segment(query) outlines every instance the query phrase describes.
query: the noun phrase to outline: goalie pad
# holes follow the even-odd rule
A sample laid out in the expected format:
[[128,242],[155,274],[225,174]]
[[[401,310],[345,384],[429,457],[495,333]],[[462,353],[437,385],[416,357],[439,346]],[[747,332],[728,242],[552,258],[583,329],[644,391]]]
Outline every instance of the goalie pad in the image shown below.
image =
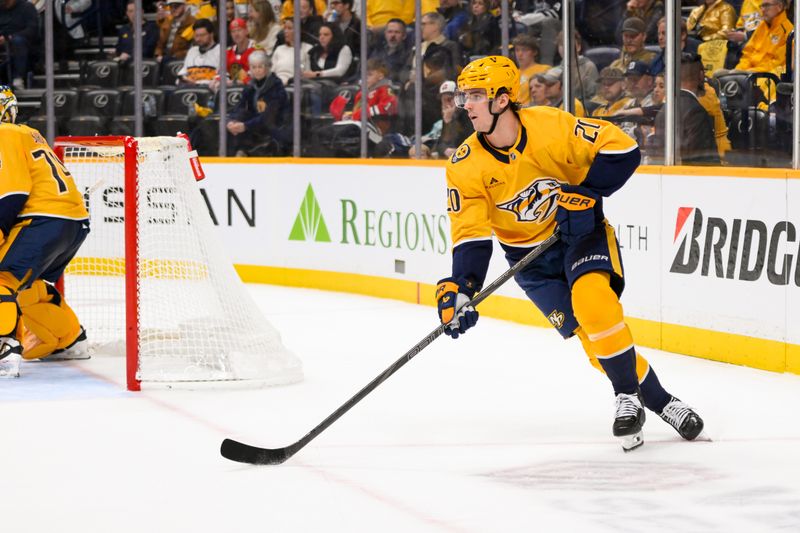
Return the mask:
[[6,286],[0,285],[0,337],[6,337],[14,335],[17,327],[19,312],[17,304],[17,299],[14,292]]
[[73,344],[83,331],[76,315],[54,287],[41,280],[36,280],[30,288],[19,292],[17,299],[25,331],[22,337],[23,351],[23,358],[27,360],[46,357],[56,350],[64,349]]

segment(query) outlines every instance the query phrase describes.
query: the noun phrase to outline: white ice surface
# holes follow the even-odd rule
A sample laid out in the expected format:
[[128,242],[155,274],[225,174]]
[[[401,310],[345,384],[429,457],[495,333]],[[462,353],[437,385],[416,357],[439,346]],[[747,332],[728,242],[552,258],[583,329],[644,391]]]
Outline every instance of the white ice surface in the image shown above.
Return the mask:
[[217,451],[224,436],[269,447],[284,446],[300,438],[436,326],[435,309],[393,301],[308,290],[253,285],[252,291],[288,346],[304,360],[306,379],[302,384],[266,390],[125,392],[123,358],[101,355],[84,362],[22,363],[23,378],[0,381],[0,530],[10,532],[347,532],[718,531],[723,532],[800,531],[800,376],[776,374],[644,349],[669,391],[695,406],[705,419],[712,442],[684,442],[654,414],[647,418],[644,447],[625,455],[611,433],[613,400],[607,379],[590,367],[577,341],[565,342],[553,331],[482,318],[477,327],[459,340],[441,337],[283,466],[255,467],[227,462]]

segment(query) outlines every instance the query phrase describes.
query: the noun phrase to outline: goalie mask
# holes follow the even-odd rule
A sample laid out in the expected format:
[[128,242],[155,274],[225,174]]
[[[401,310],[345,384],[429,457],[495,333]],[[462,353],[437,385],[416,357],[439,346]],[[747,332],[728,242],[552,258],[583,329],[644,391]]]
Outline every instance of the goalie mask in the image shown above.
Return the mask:
[[0,85],[0,122],[5,123],[15,123],[17,115],[17,110],[18,110],[16,97],[10,88],[10,87],[4,85]]

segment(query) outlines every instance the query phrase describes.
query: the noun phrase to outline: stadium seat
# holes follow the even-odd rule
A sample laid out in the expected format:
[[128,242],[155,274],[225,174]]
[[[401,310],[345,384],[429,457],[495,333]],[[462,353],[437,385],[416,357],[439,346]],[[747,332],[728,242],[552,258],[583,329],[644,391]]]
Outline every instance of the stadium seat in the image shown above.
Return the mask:
[[[233,85],[235,86],[227,87],[226,94],[227,112],[229,113],[240,101],[244,90],[244,86],[240,85]],[[217,100],[214,107],[215,112],[219,110],[219,100]]]
[[[78,107],[79,97],[78,91],[73,89],[55,89],[53,95],[53,100],[55,120],[56,134],[66,130],[66,124],[69,119],[74,116]],[[41,102],[38,114],[32,117],[28,122],[30,126],[42,132],[46,131],[47,127],[47,93],[43,92],[41,98]]]
[[119,79],[119,66],[118,62],[111,60],[96,60],[86,63],[85,67],[83,84],[88,86],[109,88],[113,88],[117,87]]
[[161,85],[168,86],[175,86],[177,81],[179,78],[178,73],[183,66],[183,60],[171,60],[162,65],[161,78]]
[[155,123],[155,135],[174,135],[179,131],[186,132],[190,131],[189,117],[194,115],[195,110],[194,105],[196,103],[201,106],[208,107],[211,96],[211,91],[205,87],[181,87],[166,95],[165,114],[158,117]]
[[[143,126],[145,135],[153,135],[155,119],[163,113],[165,97],[164,92],[159,89],[154,88],[142,89],[143,113]],[[135,134],[135,112],[136,100],[134,90],[123,93],[120,114],[116,117],[110,126],[111,135],[131,135]]]
[[165,113],[170,114],[187,115],[194,107],[194,102],[202,106],[207,106],[212,94],[208,88],[199,86],[197,87],[181,87],[173,91],[166,96],[166,102]]
[[[156,60],[150,59],[143,59],[140,74],[142,81],[144,87],[158,87],[160,78],[159,74],[159,64]],[[121,67],[120,72],[120,85],[126,87],[130,87],[134,85],[134,68],[132,60],[126,65]]]
[[613,46],[599,46],[588,49],[583,52],[584,56],[593,62],[599,71],[620,57],[620,48]]
[[115,89],[97,89],[87,91],[80,94],[78,107],[81,113],[68,119],[67,124],[67,132],[71,135],[84,135],[107,134],[109,124],[118,112],[120,104],[120,92]]

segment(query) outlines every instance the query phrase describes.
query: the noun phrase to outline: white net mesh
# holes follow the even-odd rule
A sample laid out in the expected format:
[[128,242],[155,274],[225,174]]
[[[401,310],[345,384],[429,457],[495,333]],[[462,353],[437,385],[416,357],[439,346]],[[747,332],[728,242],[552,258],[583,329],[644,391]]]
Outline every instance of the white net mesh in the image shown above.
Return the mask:
[[[138,377],[142,382],[180,383],[252,380],[257,383],[276,384],[302,380],[301,362],[283,346],[278,333],[261,314],[226,256],[190,167],[186,142],[178,138],[160,137],[139,139],[137,208],[139,252],[138,271],[139,346]],[[78,315],[93,345],[123,344],[125,340],[125,288],[124,149],[121,143],[117,146],[94,146],[77,143],[64,143],[64,161],[80,188],[85,191],[91,218],[90,235],[67,270],[65,277],[65,296]]]

